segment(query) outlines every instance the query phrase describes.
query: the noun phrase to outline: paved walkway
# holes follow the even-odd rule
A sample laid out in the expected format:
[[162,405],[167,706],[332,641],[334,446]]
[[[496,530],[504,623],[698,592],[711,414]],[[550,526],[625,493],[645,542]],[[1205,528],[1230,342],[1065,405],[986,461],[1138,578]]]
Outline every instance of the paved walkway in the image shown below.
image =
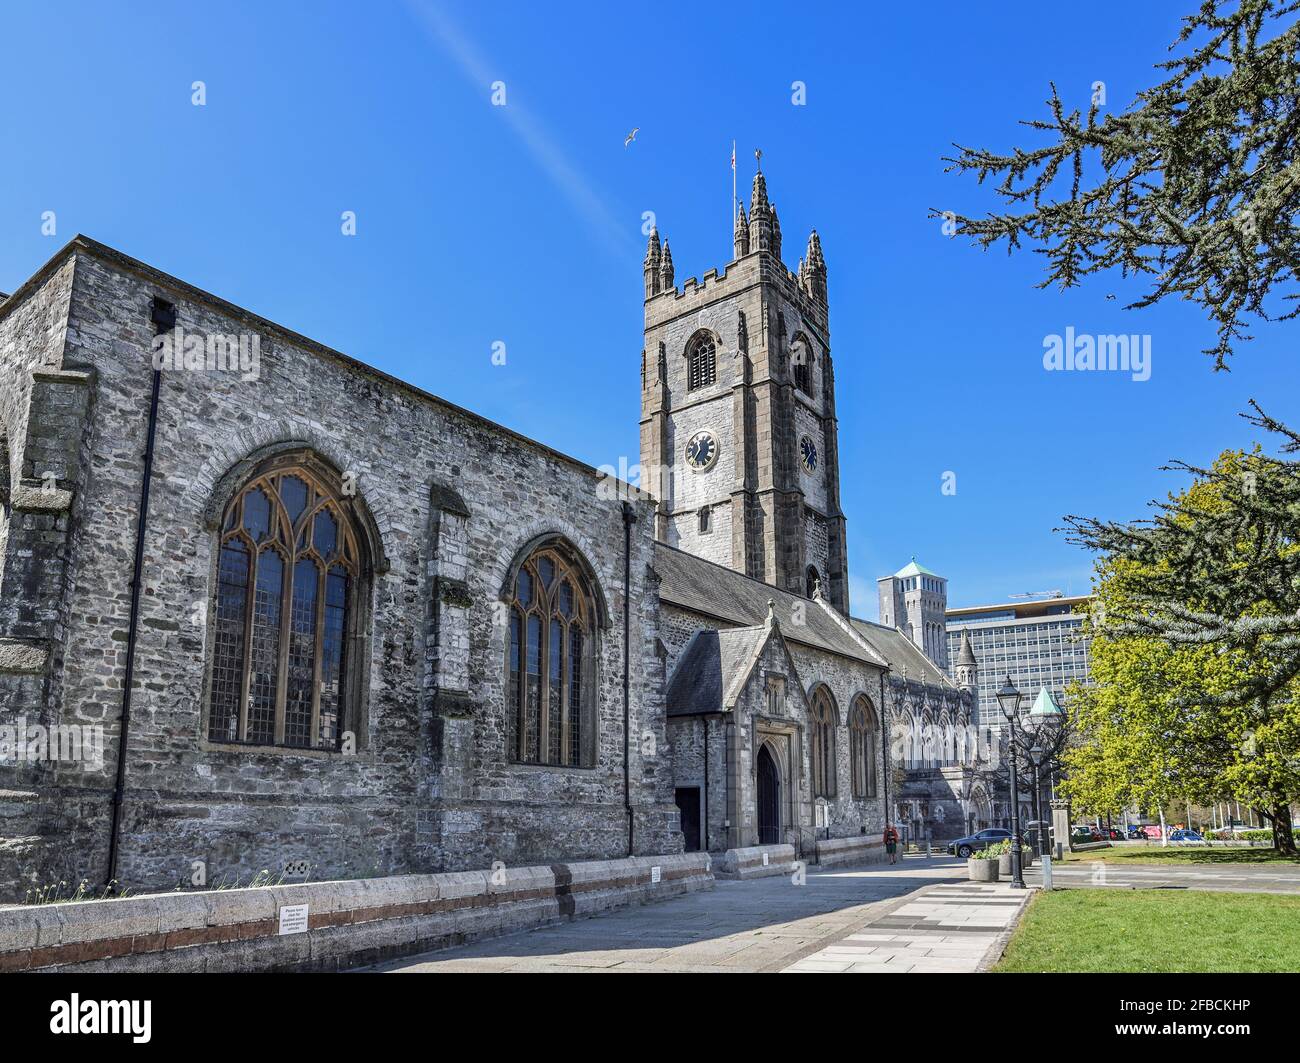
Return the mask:
[[780,971],[851,936],[892,913],[911,923],[928,918],[924,913],[906,909],[919,890],[965,879],[965,864],[949,858],[908,857],[898,864],[824,870],[809,868],[806,884],[796,887],[786,875],[740,882],[720,880],[714,890],[479,942],[383,965],[379,970],[433,972],[525,971],[700,972]]
[[1034,891],[1013,889],[1007,883],[979,884],[966,882],[933,886],[842,940],[794,963],[785,970],[794,973],[961,973],[987,969],[1001,956],[1006,940]]
[[[1103,863],[1098,861],[1065,865],[1053,863],[1053,883],[1055,887],[1085,888],[1166,889],[1215,890],[1233,892],[1300,893],[1300,865],[1275,862],[1256,864],[1190,864],[1140,865],[1123,858]],[[1025,881],[1031,885],[1041,885],[1041,863],[1036,861],[1025,873]]]

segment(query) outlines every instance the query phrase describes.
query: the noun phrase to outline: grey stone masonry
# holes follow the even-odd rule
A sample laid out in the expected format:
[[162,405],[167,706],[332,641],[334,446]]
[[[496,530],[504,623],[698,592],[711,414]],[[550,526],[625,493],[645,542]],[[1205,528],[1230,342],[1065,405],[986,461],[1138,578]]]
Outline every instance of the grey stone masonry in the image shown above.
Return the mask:
[[[846,615],[849,610],[845,519],[840,505],[838,439],[824,262],[816,232],[810,238],[807,260],[794,273],[781,261],[779,227],[761,172],[755,178],[748,223],[738,213],[734,260],[721,273],[712,269],[675,287],[649,268],[662,254],[657,231],[651,237],[647,255],[641,430],[642,485],[659,501],[656,534],[661,541],[723,564],[792,593],[806,594],[811,567],[828,601]],[[703,339],[716,350],[716,379],[702,383],[688,378],[688,352]],[[688,442],[703,430],[713,437],[718,453],[708,468],[692,468],[683,457]],[[729,511],[726,519],[713,518],[706,531],[698,517],[701,508],[713,514],[724,506]]]
[[673,855],[345,881],[333,881],[216,891],[179,892],[67,904],[0,908],[0,973],[19,971],[98,972],[191,972],[330,971],[367,964],[714,888],[707,855]]
[[[16,794],[0,824],[0,898],[58,878],[100,881],[105,873],[114,772],[126,757],[119,878],[137,888],[189,883],[200,866],[210,882],[233,881],[305,860],[317,875],[391,874],[622,856],[636,854],[680,851],[656,644],[659,608],[652,578],[654,506],[630,488],[611,494],[597,471],[95,242],[78,237],[0,306],[0,425],[9,462],[0,576],[0,726],[32,722],[83,728],[103,736],[101,762],[0,763],[0,790]],[[218,522],[247,470],[265,457],[302,452],[353,483],[368,540],[366,623],[357,636],[360,694],[354,752],[230,744],[206,734]],[[505,584],[521,549],[547,536],[560,538],[587,562],[606,612],[597,633],[592,768],[516,764],[507,741]],[[152,382],[155,299],[172,304],[185,335],[256,338],[261,353],[257,370],[162,368],[158,420],[136,639],[132,719],[126,750],[119,743],[131,582]],[[622,677],[627,662],[630,733],[625,735]],[[624,496],[631,512],[630,551],[624,548]],[[632,749],[625,793],[624,744]],[[622,639],[625,608],[632,639]]]

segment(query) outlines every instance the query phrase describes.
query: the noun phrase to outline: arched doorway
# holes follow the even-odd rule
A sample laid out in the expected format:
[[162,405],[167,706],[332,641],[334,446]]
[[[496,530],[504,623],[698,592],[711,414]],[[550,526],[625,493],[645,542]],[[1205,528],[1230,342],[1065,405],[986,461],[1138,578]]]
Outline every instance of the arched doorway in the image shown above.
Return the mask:
[[780,780],[779,771],[768,746],[764,744],[759,751],[757,761],[757,815],[759,844],[779,844],[781,829]]

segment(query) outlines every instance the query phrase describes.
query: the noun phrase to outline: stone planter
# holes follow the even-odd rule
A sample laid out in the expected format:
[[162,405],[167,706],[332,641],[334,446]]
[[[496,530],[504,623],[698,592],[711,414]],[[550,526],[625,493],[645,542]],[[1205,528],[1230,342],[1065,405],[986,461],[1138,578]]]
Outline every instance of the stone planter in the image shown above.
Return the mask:
[[[1012,855],[1008,852],[998,857],[998,862],[1000,874],[1007,877],[1012,876]],[[1021,866],[1022,872],[1031,866],[1032,862],[1032,852],[1028,849],[1021,849]]]
[[995,882],[999,880],[999,860],[969,858],[967,861],[969,880],[976,882]]

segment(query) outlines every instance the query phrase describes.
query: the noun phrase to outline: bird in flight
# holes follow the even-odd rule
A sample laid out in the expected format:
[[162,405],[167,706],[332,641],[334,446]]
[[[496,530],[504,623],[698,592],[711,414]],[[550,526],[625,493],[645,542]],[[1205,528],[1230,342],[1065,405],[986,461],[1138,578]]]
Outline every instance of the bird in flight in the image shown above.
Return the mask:
[[624,143],[625,149],[634,141],[639,130],[639,127],[635,127],[627,136]]

